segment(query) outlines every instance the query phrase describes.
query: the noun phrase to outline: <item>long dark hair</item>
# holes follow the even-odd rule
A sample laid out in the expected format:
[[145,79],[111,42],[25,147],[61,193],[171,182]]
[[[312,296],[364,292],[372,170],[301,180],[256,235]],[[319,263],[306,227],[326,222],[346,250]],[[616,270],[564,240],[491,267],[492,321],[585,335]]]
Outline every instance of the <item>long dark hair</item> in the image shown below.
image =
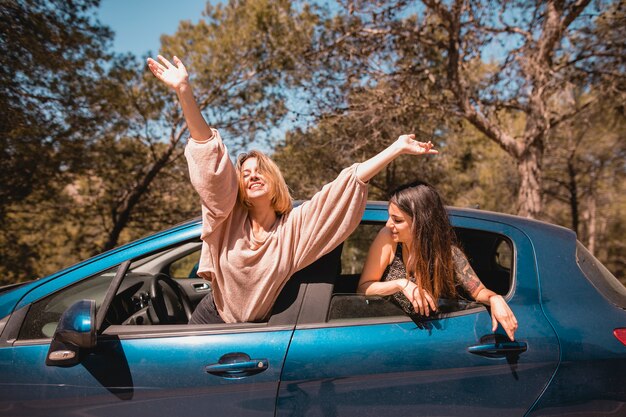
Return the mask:
[[455,242],[455,235],[449,221],[448,216],[441,197],[434,187],[422,181],[417,181],[400,187],[391,194],[390,201],[411,218],[413,243],[406,264],[407,274],[415,277],[417,286],[430,292],[436,299],[442,296],[452,298],[457,295],[454,277],[454,266],[452,256],[452,246]]

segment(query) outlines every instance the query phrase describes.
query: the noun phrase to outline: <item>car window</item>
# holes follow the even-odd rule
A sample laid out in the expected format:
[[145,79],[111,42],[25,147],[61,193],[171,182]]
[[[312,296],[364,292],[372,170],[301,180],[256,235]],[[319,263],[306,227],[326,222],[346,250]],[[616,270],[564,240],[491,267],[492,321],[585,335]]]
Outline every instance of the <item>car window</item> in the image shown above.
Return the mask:
[[341,256],[341,272],[343,276],[356,274],[360,275],[370,246],[372,242],[380,230],[384,225],[380,223],[362,223],[355,232],[350,235],[348,239],[344,243],[343,250]]
[[[335,281],[327,318],[328,321],[350,319],[399,316],[406,317],[404,311],[393,302],[390,297],[367,297],[355,293],[359,278],[371,243],[380,229],[385,226],[382,222],[361,224],[353,234],[346,240],[342,254],[342,271]],[[514,271],[514,249],[511,241],[503,235],[495,233],[472,229],[456,228],[455,231],[459,245],[463,250],[477,274],[486,287],[501,295],[510,294]],[[456,299],[438,299],[439,314],[453,313],[478,306],[468,295],[463,295]]]
[[506,270],[511,270],[513,265],[512,250],[512,246],[509,242],[505,240],[501,240],[498,244],[495,251],[494,256],[494,261],[497,266]]
[[579,267],[584,274],[600,292],[610,301],[614,304],[622,308],[626,308],[626,287],[599,261],[594,257],[580,241],[577,241],[577,247],[576,256]]
[[173,262],[170,266],[170,276],[177,279],[184,278],[198,278],[197,272],[201,253],[200,249],[193,252]]
[[91,299],[96,301],[96,311],[100,307],[111,282],[115,275],[117,267],[85,279],[69,287],[63,289],[34,303],[29,309],[19,333],[18,339],[25,340],[48,338],[52,337],[62,314],[65,310],[77,301],[84,299]]
[[[175,270],[186,278],[196,273],[192,271],[199,257],[199,245],[195,242],[185,242],[179,245],[148,254],[133,261],[123,279],[106,313],[103,324],[103,329],[112,325],[159,324],[151,308],[154,302],[151,295],[151,285],[157,276],[167,275],[158,272],[175,260]],[[71,286],[64,288],[32,304],[27,313],[18,336],[19,340],[32,340],[52,337],[63,312],[78,300],[91,299],[96,301],[96,309],[99,309],[103,301],[118,268],[116,267],[82,280]],[[171,286],[164,285],[161,279],[159,295],[164,301],[164,306],[180,316],[182,309],[177,303],[180,298]],[[203,284],[203,280],[198,279],[191,283],[189,287],[181,287],[180,291],[188,291],[192,309],[208,290]],[[186,321],[186,317],[171,317],[169,325]],[[200,284],[194,282],[199,280]]]

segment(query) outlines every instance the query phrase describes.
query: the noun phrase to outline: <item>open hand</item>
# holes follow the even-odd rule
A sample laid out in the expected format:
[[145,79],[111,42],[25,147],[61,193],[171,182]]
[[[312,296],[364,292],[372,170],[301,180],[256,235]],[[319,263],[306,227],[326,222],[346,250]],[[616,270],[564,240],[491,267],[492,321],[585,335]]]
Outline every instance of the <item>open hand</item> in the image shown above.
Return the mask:
[[403,293],[413,306],[415,312],[421,315],[428,316],[432,310],[433,312],[437,310],[436,304],[433,298],[429,292],[423,289],[421,289],[414,283],[408,280],[408,284],[402,289]]
[[499,295],[494,295],[489,298],[492,318],[492,331],[495,332],[499,323],[505,331],[509,338],[514,342],[514,334],[518,327],[518,324],[515,316],[503,297]]
[[430,142],[420,142],[415,140],[415,134],[406,134],[399,137],[394,144],[403,154],[419,155],[424,154],[438,154],[437,150],[433,149],[434,145]]
[[148,66],[153,74],[167,86],[176,90],[182,85],[188,83],[188,72],[180,59],[175,56],[173,58],[174,64],[173,64],[161,55],[158,55],[159,62],[151,58],[147,59]]

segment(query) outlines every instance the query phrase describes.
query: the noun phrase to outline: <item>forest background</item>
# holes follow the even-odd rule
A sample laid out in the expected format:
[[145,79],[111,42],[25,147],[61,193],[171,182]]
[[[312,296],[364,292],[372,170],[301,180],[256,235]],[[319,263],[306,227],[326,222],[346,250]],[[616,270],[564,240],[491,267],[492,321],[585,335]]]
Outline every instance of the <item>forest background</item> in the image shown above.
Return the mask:
[[[400,158],[370,182],[370,199],[383,199],[397,185],[420,178],[438,186],[449,205],[480,208],[535,218],[568,227],[622,282],[626,283],[626,6],[623,0],[560,0],[546,1],[504,0],[340,1],[234,0],[207,6],[198,22],[181,21],[175,35],[162,35],[160,54],[181,57],[190,71],[196,95],[208,123],[219,128],[232,156],[255,146],[271,154],[282,169],[296,199],[308,198],[343,168],[382,149],[401,133],[414,132],[423,141],[431,140],[441,152],[439,157],[419,160]],[[5,284],[40,277],[102,251],[199,215],[199,201],[189,184],[183,150],[189,134],[174,94],[161,86],[146,68],[145,57],[111,52],[113,33],[94,18],[99,0],[0,0],[0,153],[0,283]]]

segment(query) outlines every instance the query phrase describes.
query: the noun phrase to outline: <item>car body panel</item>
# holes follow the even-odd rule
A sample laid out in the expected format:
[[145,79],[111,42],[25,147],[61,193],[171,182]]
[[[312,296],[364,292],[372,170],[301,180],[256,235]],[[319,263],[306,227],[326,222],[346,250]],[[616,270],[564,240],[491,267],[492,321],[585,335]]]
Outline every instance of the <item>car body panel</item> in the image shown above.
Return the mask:
[[393,411],[393,416],[412,415],[472,415],[481,416],[522,415],[530,409],[555,373],[559,360],[559,345],[555,332],[546,319],[538,303],[540,297],[532,245],[526,235],[516,228],[503,223],[451,215],[454,227],[475,228],[505,235],[514,243],[516,279],[509,303],[521,323],[515,339],[527,345],[528,350],[520,354],[497,358],[478,356],[468,352],[468,348],[479,344],[491,335],[491,318],[483,306],[434,319],[415,322],[402,317],[396,322],[368,325],[368,320],[343,320],[330,327],[325,324],[298,325],[287,358],[279,395],[278,415],[380,416]]
[[[144,415],[158,416],[165,415],[203,416],[208,414],[230,416],[273,416],[276,396],[282,365],[292,330],[253,329],[247,332],[239,332],[187,334],[183,333],[170,337],[100,337],[96,348],[86,354],[79,365],[71,367],[52,367],[44,365],[49,343],[0,349],[0,359],[12,351],[15,372],[7,374],[4,369],[2,379],[13,381],[8,385],[3,383],[0,410],[11,410],[11,416],[43,417],[75,415],[122,417]],[[258,374],[238,379],[229,379],[207,373],[204,367],[218,362],[223,355],[237,352],[247,353],[252,359],[263,359],[269,362],[268,369]]]
[[626,348],[613,334],[613,329],[626,327],[626,312],[604,298],[584,275],[576,262],[576,240],[567,232],[546,234],[545,230],[530,226],[527,230],[532,236],[536,246],[538,270],[541,282],[542,306],[557,330],[561,346],[561,362],[557,373],[546,391],[536,406],[532,415],[548,416],[557,414],[585,413],[592,415],[626,415],[626,362],[624,354]]

